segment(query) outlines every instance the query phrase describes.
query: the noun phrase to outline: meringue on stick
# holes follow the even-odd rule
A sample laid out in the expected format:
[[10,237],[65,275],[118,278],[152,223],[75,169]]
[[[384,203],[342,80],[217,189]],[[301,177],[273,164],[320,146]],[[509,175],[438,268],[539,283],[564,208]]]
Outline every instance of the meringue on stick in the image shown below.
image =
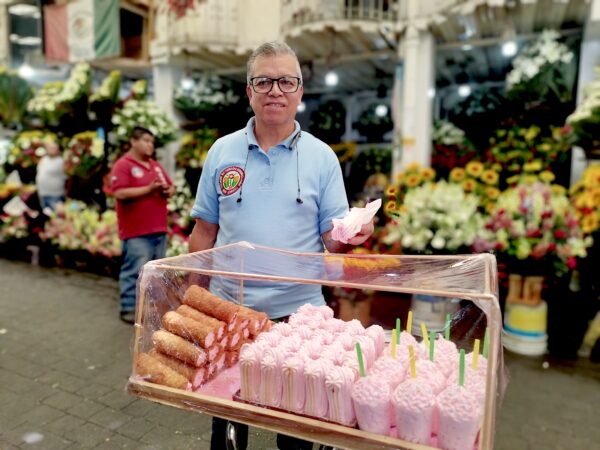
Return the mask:
[[391,426],[391,407],[390,396],[391,398],[390,386],[386,379],[377,375],[370,375],[372,376],[362,377],[356,382],[352,388],[352,400],[359,428],[362,430],[385,435],[389,434]]
[[392,396],[392,404],[395,411],[398,437],[407,441],[428,445],[430,442],[432,430],[433,414],[435,402],[435,397],[427,382],[423,379],[417,378],[414,348],[411,344],[408,348],[410,359],[410,369],[411,377],[397,387]]
[[465,387],[465,351],[461,348],[460,355],[458,385],[454,384],[445,389],[436,400],[439,419],[438,442],[439,446],[446,450],[460,450],[473,448],[481,424],[483,412],[481,405],[472,391]]

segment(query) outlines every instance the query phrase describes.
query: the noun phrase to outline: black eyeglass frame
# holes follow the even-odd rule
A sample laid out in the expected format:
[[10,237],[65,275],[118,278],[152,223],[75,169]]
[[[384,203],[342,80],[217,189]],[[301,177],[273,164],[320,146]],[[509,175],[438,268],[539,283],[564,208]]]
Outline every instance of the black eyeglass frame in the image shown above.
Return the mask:
[[[264,94],[268,94],[273,88],[276,82],[280,91],[284,93],[293,93],[297,92],[299,88],[302,84],[302,79],[299,77],[285,76],[277,78],[273,78],[269,77],[260,76],[258,77],[254,77],[250,78],[250,85],[255,93]],[[282,89],[281,85],[278,83],[283,79],[295,79],[298,83],[295,90],[291,91],[287,91]],[[257,91],[253,81],[258,79],[266,80],[268,79],[271,83],[270,87],[266,92]]]

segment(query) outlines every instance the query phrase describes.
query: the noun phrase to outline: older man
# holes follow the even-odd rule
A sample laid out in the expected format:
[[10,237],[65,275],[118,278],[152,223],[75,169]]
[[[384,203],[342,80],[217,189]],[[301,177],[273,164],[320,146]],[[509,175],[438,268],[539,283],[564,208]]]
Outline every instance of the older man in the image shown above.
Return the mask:
[[[284,43],[270,42],[262,45],[253,52],[247,63],[247,92],[254,115],[245,128],[217,140],[209,152],[203,171],[191,215],[196,221],[189,243],[189,250],[193,252],[240,241],[305,252],[322,252],[324,248],[334,253],[345,252],[365,241],[373,231],[372,223],[364,226],[348,245],[331,239],[332,219],[343,217],[349,209],[339,163],[335,154],[329,146],[301,129],[295,117],[303,92],[302,76],[298,60],[292,49]],[[305,303],[324,305],[321,286],[281,283],[271,285],[246,282],[244,286],[244,302],[246,306],[265,312],[273,319],[284,319]],[[216,278],[211,281],[211,290],[221,296],[235,301],[238,283]],[[278,434],[278,448],[287,450],[312,448],[312,443]],[[225,421],[214,419],[212,449],[224,448]],[[239,426],[237,448],[245,448],[247,430]]]

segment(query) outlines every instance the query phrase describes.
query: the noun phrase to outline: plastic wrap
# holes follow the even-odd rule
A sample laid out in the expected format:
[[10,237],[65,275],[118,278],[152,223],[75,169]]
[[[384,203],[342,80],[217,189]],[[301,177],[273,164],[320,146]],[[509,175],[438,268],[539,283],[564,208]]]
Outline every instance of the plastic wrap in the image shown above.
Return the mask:
[[[390,409],[391,429],[387,436],[355,428],[356,418],[348,398],[354,382],[360,378],[359,366],[351,353],[357,341],[362,345],[367,375],[376,374],[389,358],[391,330],[397,317],[402,318],[402,331],[406,328],[407,311],[412,308],[413,327],[401,333],[404,344],[414,343],[416,353],[426,359],[427,349],[421,344],[420,320],[423,316],[417,305],[451,306],[450,339],[460,349],[472,352],[476,338],[482,343],[486,329],[488,334],[488,360],[480,359],[479,369],[485,382],[478,387],[465,377],[464,387],[476,396],[482,409],[481,426],[474,448],[492,449],[496,408],[506,386],[501,340],[501,315],[499,306],[496,261],[493,255],[414,256],[313,254],[298,253],[243,242],[201,252],[153,261],[145,265],[139,277],[132,373],[128,385],[129,393],[158,402],[234,420],[255,426],[343,448],[435,448],[439,445],[435,433],[425,446],[398,439],[394,414]],[[324,312],[317,325],[301,320],[301,314],[292,315],[288,324],[278,324],[269,332],[272,322],[248,309],[237,311],[232,303],[242,305],[252,289],[321,284],[327,294],[330,287],[375,292],[390,321],[383,324],[385,341],[378,337],[381,329],[364,330],[358,321],[342,324]],[[298,372],[314,373],[317,381],[324,384],[329,398],[319,400],[334,406],[329,415],[320,411],[313,395],[309,415],[303,410],[289,411],[311,395],[304,385],[300,396],[294,388],[302,379]],[[458,372],[453,363],[445,366],[440,346],[438,369],[427,368],[427,360],[416,366],[422,373],[440,371],[448,383],[457,383]],[[336,370],[322,369],[312,358],[330,358]],[[436,326],[434,321],[428,330],[441,333],[436,342],[442,344],[446,323]],[[262,352],[261,367],[251,367],[254,351]],[[283,397],[272,398],[273,385],[282,390]],[[311,349],[311,341],[317,334],[321,349]],[[242,344],[247,344],[245,351],[243,364],[238,364]],[[200,311],[213,318],[204,320],[193,315]],[[394,389],[398,381],[381,375]],[[240,366],[244,371],[245,386],[240,383]],[[277,350],[283,341],[287,342],[284,354]],[[269,382],[261,387],[260,373]]]

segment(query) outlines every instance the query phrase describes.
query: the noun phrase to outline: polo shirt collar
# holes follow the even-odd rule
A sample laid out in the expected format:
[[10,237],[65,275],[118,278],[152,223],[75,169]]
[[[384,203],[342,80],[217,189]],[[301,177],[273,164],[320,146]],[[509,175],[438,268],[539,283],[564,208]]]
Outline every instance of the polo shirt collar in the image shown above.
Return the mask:
[[[255,136],[254,131],[255,121],[255,117],[252,117],[248,122],[246,128],[246,133],[249,149],[260,147]],[[293,146],[292,146],[294,138],[300,131],[300,127],[299,123],[295,119],[294,124],[295,124],[294,131],[287,137],[282,141],[275,146],[278,147],[284,147],[289,150],[293,150]]]

